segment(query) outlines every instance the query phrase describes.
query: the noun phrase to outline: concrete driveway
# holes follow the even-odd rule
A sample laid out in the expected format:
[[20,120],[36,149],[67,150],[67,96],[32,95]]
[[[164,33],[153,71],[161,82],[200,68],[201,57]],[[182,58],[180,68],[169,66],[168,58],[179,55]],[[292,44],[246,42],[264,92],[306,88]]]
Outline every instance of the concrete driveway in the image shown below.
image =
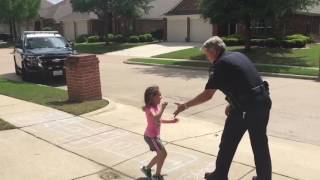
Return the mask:
[[196,47],[194,46],[200,47],[201,44],[197,43],[178,43],[168,42],[164,42],[162,43],[152,44],[141,46],[136,47],[108,53],[105,54],[108,55],[126,56],[139,57],[150,57],[162,54],[189,48]]

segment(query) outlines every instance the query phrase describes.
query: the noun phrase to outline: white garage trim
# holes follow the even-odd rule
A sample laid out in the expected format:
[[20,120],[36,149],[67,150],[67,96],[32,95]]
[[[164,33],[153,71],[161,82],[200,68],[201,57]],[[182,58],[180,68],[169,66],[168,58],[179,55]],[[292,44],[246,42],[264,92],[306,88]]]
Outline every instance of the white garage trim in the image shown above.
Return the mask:
[[167,20],[167,40],[173,42],[185,42],[185,40],[187,37],[187,18],[173,18],[169,17]]
[[205,21],[201,18],[197,19],[191,19],[190,24],[190,41],[193,42],[203,42],[205,41],[212,36],[213,27],[212,26],[209,21]]
[[69,40],[74,40],[75,34],[74,23],[70,21],[66,22],[63,22],[63,27],[64,33],[63,33],[65,38],[67,38]]
[[188,37],[188,18],[190,18],[190,37],[189,37],[191,42],[202,42],[206,40],[213,35],[213,27],[211,23],[202,19],[200,15],[175,15],[173,16],[167,16],[167,40],[173,42],[185,42],[187,37]]

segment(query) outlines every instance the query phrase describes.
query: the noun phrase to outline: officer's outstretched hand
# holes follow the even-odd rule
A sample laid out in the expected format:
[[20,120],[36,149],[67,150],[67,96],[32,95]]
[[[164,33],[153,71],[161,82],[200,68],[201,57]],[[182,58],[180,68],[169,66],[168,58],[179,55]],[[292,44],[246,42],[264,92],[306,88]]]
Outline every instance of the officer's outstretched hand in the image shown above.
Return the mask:
[[177,106],[177,108],[176,111],[173,113],[174,115],[175,118],[178,114],[186,109],[186,106],[184,104],[176,103],[175,103]]
[[225,115],[228,116],[229,116],[231,110],[231,106],[232,105],[228,104],[225,110]]

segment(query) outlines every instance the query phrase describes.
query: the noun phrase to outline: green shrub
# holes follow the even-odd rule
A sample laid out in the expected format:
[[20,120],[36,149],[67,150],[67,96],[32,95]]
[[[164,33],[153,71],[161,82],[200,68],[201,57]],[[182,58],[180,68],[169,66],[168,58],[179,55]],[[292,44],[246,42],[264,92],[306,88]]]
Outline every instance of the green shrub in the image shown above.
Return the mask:
[[302,39],[294,39],[290,40],[285,40],[282,42],[282,46],[286,48],[301,48],[305,47],[306,43],[306,41]]
[[245,37],[243,35],[237,34],[234,34],[230,35],[224,37],[226,38],[234,38],[238,39],[241,44],[244,44]]
[[264,45],[267,47],[272,47],[270,48],[279,47],[281,43],[280,42],[280,41],[274,38],[268,38],[264,40]]
[[76,43],[83,43],[87,42],[89,35],[85,34],[81,35],[79,35],[76,39]]
[[110,33],[109,33],[105,35],[105,41],[108,42],[113,42],[114,40],[114,35]]
[[311,37],[300,34],[295,34],[287,36],[286,35],[286,40],[294,40],[298,39],[306,41],[306,43],[311,43],[312,42],[312,38]]
[[302,48],[306,46],[307,42],[307,40],[301,39],[295,39],[295,47],[298,48]]
[[129,42],[132,43],[138,43],[139,41],[139,37],[137,36],[130,36],[129,38]]
[[162,40],[164,35],[164,33],[162,29],[158,29],[152,32],[151,33],[153,38],[158,40]]
[[146,42],[146,37],[143,35],[139,35],[138,38],[139,36],[139,41],[142,42]]
[[90,36],[89,38],[88,36],[87,42],[90,43],[94,43],[99,41],[99,37],[97,36]]
[[261,47],[265,46],[266,42],[266,40],[264,39],[251,39],[250,41],[251,45],[256,46],[260,46]]
[[52,31],[56,30],[52,27],[46,26],[48,27],[44,27],[43,26],[42,31]]
[[152,42],[153,40],[152,34],[148,34],[150,33],[144,35],[145,37],[146,42]]
[[285,48],[294,48],[295,46],[295,40],[283,40],[282,42],[282,46]]
[[222,39],[227,46],[234,46],[241,45],[241,43],[239,39],[235,38],[230,38],[222,37]]
[[122,34],[118,34],[114,36],[114,41],[120,43],[126,42],[126,39]]

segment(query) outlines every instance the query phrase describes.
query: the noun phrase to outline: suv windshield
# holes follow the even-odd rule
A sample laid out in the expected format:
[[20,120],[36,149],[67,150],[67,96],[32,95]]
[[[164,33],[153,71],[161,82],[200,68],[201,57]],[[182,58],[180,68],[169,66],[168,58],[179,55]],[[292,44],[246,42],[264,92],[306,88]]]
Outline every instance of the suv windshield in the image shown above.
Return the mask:
[[28,49],[45,48],[63,48],[67,47],[67,43],[64,38],[60,37],[34,37],[30,38],[27,38],[27,40],[25,44],[25,47]]

